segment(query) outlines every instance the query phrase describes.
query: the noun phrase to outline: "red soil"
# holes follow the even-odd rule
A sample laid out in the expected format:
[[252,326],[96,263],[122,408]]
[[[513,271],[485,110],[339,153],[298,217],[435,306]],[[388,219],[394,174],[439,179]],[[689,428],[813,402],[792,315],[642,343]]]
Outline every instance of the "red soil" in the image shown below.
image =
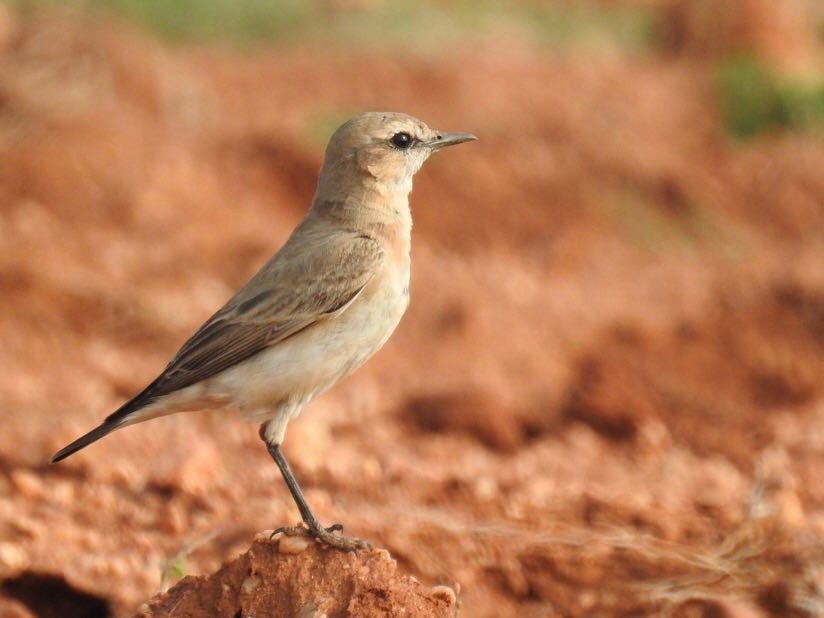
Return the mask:
[[[154,608],[178,600],[194,616],[204,601],[286,615],[341,580],[348,588],[329,602],[330,617],[372,595],[370,608],[420,601],[435,612],[444,601],[428,587],[450,585],[467,616],[659,616],[805,616],[822,607],[824,507],[824,241],[824,146],[818,134],[769,135],[741,145],[730,143],[719,123],[711,60],[682,51],[629,58],[617,52],[579,56],[490,41],[440,59],[349,51],[333,57],[312,49],[238,52],[165,48],[123,28],[52,18],[11,19],[0,31],[0,440],[0,614],[43,615],[44,595],[58,602],[102,603],[118,615],[134,612],[161,588],[161,574],[180,556],[189,574],[208,574],[241,555],[216,575],[185,580]],[[415,188],[412,306],[393,340],[362,371],[318,401],[290,427],[284,449],[320,518],[389,550],[398,570],[383,554],[342,555],[317,548],[284,559],[263,542],[249,546],[257,531],[291,523],[298,517],[281,479],[250,424],[209,413],[170,417],[119,432],[57,467],[45,463],[55,450],[87,429],[155,376],[175,349],[285,238],[309,202],[322,150],[306,127],[331,111],[402,109],[444,129],[474,131],[482,140],[426,164]],[[250,567],[272,575],[271,591],[289,590],[281,606],[261,592],[244,598],[237,590]]]
[[396,564],[385,550],[373,550],[367,553],[348,553],[322,548],[316,544],[296,555],[279,553],[276,541],[259,540],[254,543],[250,550],[212,575],[204,577],[187,577],[166,594],[140,609],[137,616],[157,618],[164,616],[191,618],[206,616],[233,618],[237,616],[265,616],[269,618],[316,617],[335,615],[349,615],[375,618],[394,614],[427,618],[447,618],[456,614],[458,608],[454,591],[443,586],[427,589],[412,577],[398,574]]

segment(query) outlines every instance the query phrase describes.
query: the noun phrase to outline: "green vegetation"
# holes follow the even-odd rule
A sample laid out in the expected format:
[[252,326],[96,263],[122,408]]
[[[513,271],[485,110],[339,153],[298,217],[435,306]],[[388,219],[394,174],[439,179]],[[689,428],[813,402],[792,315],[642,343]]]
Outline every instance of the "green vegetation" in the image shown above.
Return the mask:
[[185,560],[183,555],[178,554],[166,562],[163,566],[161,572],[161,590],[165,592],[167,590],[181,579],[186,576],[186,569]]
[[217,531],[212,531],[186,544],[178,553],[171,557],[162,565],[161,574],[161,592],[165,592],[179,580],[186,576],[187,572],[186,565],[186,558],[200,546],[210,542],[217,535]]
[[737,56],[723,63],[719,71],[718,81],[721,103],[727,128],[736,138],[745,139],[774,129],[807,129],[824,123],[824,82],[813,83],[780,75],[752,56]]
[[596,5],[585,1],[570,3],[561,0],[516,2],[502,2],[491,0],[455,0],[443,3],[412,0],[393,0],[366,2],[361,6],[348,7],[301,0],[5,0],[23,10],[49,7],[116,15],[169,39],[187,41],[222,40],[243,44],[282,41],[316,44],[392,45],[426,49],[462,38],[482,36],[496,32],[555,46],[611,46],[634,50],[647,49],[655,41],[655,11],[630,7]]

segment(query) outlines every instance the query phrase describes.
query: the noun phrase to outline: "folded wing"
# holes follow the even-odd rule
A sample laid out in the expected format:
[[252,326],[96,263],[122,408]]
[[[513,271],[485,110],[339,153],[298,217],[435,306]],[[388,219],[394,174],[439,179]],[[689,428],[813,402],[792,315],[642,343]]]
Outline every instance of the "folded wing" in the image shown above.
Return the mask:
[[161,397],[209,378],[288,338],[322,320],[331,319],[345,309],[361,292],[380,267],[383,255],[380,243],[368,236],[352,232],[312,235],[311,231],[293,237],[245,286],[202,326],[181,348],[159,377],[139,394],[106,418],[101,425],[58,452],[51,461],[59,461],[116,429],[128,423],[130,415]]

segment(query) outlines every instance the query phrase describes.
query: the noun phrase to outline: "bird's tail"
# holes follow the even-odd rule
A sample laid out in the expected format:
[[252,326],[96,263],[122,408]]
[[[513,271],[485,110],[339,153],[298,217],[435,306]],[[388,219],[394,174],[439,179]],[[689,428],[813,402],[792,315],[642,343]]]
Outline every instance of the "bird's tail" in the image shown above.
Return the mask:
[[56,463],[66,458],[85,447],[102,438],[112,432],[123,424],[123,420],[111,421],[107,419],[97,427],[82,436],[58,451],[51,459],[51,463]]
[[117,410],[111,414],[98,426],[58,451],[51,459],[51,463],[56,463],[66,458],[119,428],[132,424],[137,420],[134,413],[143,408],[153,399],[147,394],[148,388],[141,393],[123,405]]

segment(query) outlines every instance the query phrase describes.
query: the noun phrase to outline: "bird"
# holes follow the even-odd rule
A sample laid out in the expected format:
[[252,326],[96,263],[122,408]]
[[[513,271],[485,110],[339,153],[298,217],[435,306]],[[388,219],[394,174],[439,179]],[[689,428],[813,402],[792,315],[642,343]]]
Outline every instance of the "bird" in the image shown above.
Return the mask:
[[298,415],[310,401],[356,370],[386,343],[409,305],[412,218],[409,201],[413,178],[430,155],[446,147],[478,139],[470,133],[436,131],[415,117],[399,112],[363,112],[343,123],[329,139],[311,206],[283,246],[243,286],[187,340],[155,380],[103,420],[101,424],[57,452],[50,461],[56,463],[120,428],[174,413],[212,409],[232,409],[246,419],[260,423],[259,434],[281,474],[300,513],[303,524],[277,529],[273,534],[306,535],[326,545],[348,551],[372,547],[367,541],[343,536],[340,523],[324,528],[309,506],[281,448],[289,421]]

